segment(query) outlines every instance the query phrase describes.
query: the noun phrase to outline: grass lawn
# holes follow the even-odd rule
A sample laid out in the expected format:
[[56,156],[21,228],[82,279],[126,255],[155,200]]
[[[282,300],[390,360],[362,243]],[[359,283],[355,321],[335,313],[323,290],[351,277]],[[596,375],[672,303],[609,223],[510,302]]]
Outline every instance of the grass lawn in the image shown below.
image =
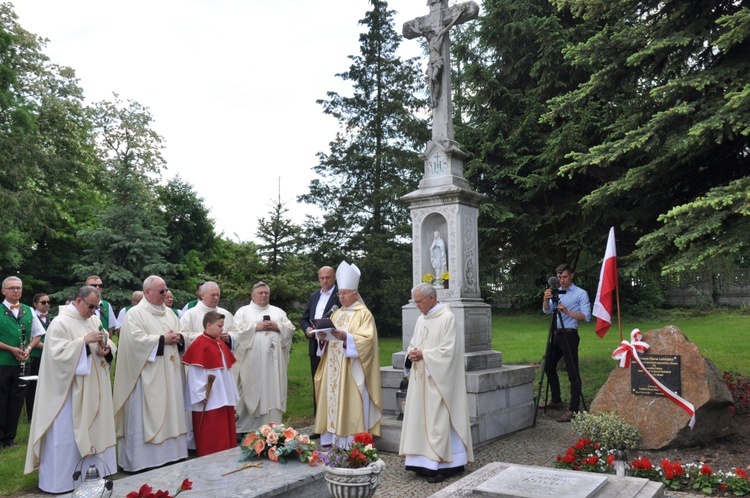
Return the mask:
[[[710,313],[688,312],[665,312],[660,315],[664,318],[638,320],[630,318],[623,321],[623,338],[629,340],[631,329],[638,328],[643,332],[674,324],[693,342],[699,347],[703,355],[713,361],[719,370],[735,371],[746,375],[750,374],[750,350],[744,342],[750,337],[750,315],[737,312],[720,311]],[[549,329],[550,318],[540,312],[536,314],[501,314],[493,318],[492,349],[502,352],[504,364],[540,364],[544,352]],[[617,364],[610,355],[620,343],[616,322],[603,340],[594,334],[594,322],[581,325],[580,336],[579,358],[584,397],[588,405]],[[307,345],[300,332],[300,341],[293,344],[288,373],[287,422],[296,427],[311,425],[313,420],[312,383]],[[0,496],[9,496],[24,490],[36,488],[37,474],[23,475],[23,471],[29,427],[22,413],[16,447],[0,449]],[[391,365],[391,355],[402,349],[402,339],[398,338],[380,338],[380,358],[382,367]],[[566,374],[560,375],[562,394],[569,393]]]

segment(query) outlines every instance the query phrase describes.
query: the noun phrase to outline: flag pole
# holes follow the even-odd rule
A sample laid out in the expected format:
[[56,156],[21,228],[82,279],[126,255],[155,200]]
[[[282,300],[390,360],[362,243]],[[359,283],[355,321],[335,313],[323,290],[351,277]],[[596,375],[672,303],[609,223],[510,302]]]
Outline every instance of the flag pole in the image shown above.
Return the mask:
[[616,287],[615,285],[616,301],[617,306],[618,326],[619,330],[620,342],[622,342],[623,338],[622,325],[620,309],[619,288],[619,277],[618,280]]

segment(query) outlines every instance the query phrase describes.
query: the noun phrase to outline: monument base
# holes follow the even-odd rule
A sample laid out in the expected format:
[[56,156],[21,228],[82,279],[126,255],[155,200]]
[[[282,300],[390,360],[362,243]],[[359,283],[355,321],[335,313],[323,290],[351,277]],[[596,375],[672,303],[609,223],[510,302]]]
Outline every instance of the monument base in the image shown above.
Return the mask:
[[[512,365],[478,371],[466,372],[466,385],[469,407],[469,414],[472,425],[472,438],[475,446],[532,426],[535,407],[533,399],[533,385],[535,374],[535,367],[520,365]],[[381,367],[382,401],[384,417],[381,427],[382,434],[377,446],[386,451],[398,451],[401,432],[401,422],[396,420],[397,409],[396,402],[396,395],[403,377],[403,370],[387,367]]]
[[500,462],[496,462],[487,465],[432,495],[432,498],[452,498],[464,496],[482,496],[500,498],[540,498],[544,497],[567,498],[651,498],[664,496],[664,484],[640,478],[628,477],[617,477],[613,475],[518,465]]

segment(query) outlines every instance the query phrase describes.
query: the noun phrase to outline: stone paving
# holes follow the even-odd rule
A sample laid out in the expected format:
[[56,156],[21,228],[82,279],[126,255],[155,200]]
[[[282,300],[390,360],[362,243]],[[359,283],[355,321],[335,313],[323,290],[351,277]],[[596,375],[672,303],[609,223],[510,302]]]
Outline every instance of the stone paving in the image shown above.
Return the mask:
[[[561,413],[552,411],[545,414],[539,411],[536,426],[519,431],[474,449],[474,463],[467,465],[464,475],[479,469],[490,462],[503,462],[550,467],[554,466],[557,454],[563,453],[579,438],[569,423],[559,423],[554,420]],[[394,453],[380,453],[387,466],[382,483],[375,493],[375,497],[427,497],[458,480],[463,476],[457,476],[436,484],[431,484],[404,469],[403,459]]]

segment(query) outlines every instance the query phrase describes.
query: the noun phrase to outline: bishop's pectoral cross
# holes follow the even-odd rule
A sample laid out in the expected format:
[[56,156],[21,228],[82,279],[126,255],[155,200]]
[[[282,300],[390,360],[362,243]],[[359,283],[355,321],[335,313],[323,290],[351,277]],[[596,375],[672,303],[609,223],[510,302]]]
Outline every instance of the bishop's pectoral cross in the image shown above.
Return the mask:
[[403,23],[403,36],[408,39],[423,37],[427,38],[429,49],[429,59],[427,71],[433,114],[433,127],[432,140],[437,141],[444,139],[453,140],[454,135],[452,120],[450,55],[450,45],[449,30],[455,26],[477,18],[479,11],[478,5],[474,1],[465,2],[448,8],[448,0],[428,0],[431,14]]

